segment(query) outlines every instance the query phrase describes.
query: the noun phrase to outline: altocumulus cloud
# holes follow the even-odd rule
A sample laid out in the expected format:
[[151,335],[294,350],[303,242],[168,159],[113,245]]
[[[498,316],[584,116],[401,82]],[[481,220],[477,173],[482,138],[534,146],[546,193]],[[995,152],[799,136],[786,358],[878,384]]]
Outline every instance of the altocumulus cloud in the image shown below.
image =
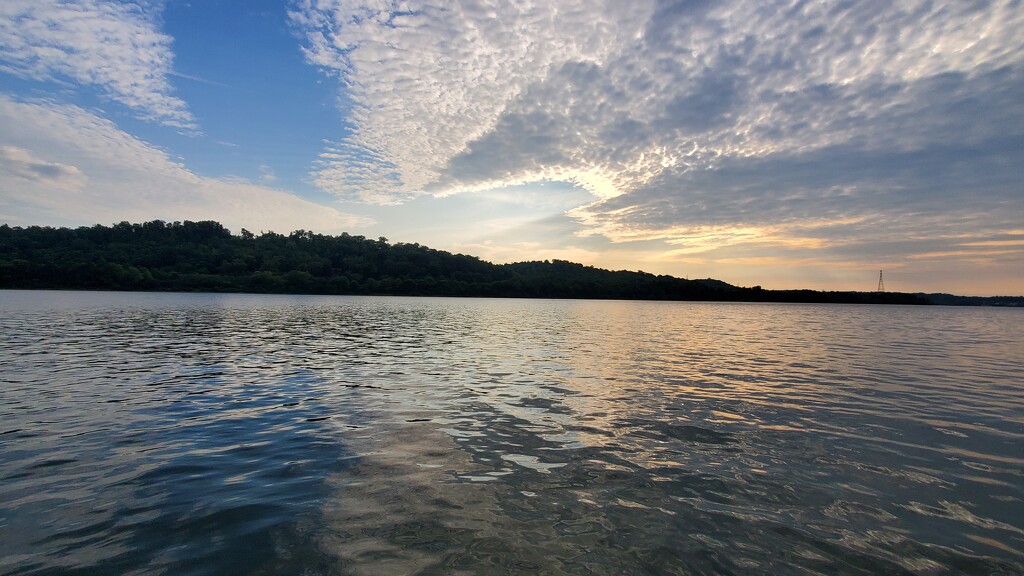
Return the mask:
[[187,131],[195,131],[196,123],[184,102],[173,95],[167,76],[172,72],[173,56],[170,37],[158,31],[156,20],[161,4],[147,1],[131,3],[101,0],[4,0],[0,5],[0,70],[34,80],[62,81],[69,80],[97,87],[107,98],[131,108],[140,118]]
[[77,106],[41,101],[19,101],[0,94],[0,123],[4,128],[4,141],[12,143],[0,147],[0,191],[0,218],[12,224],[32,224],[41,220],[75,224],[126,220],[138,222],[159,218],[167,220],[218,220],[237,232],[241,227],[282,232],[305,228],[332,234],[367,224],[366,220],[300,198],[291,193],[248,182],[198,176],[170,158],[167,153],[118,129],[113,123]]
[[1024,34],[1024,7],[1016,0],[946,2],[908,1],[811,2],[788,0],[594,2],[568,0],[534,3],[301,0],[290,16],[304,34],[307,60],[340,78],[351,132],[326,147],[312,175],[320,187],[344,198],[389,204],[425,194],[444,195],[530,181],[572,181],[594,194],[594,202],[569,212],[590,232],[616,241],[657,240],[676,245],[676,255],[690,255],[728,246],[777,245],[787,250],[830,248],[837,259],[855,251],[875,259],[896,254],[933,253],[951,237],[978,242],[1017,233],[1024,216],[1019,170],[1024,163]]
[[[467,150],[470,143],[486,138],[497,128],[509,106],[567,63],[601,64],[642,33],[652,8],[641,3],[617,14],[615,1],[543,2],[523,11],[510,3],[456,2],[433,4],[417,2],[353,2],[329,0],[302,0],[292,15],[293,21],[307,32],[306,54],[310,61],[340,76],[354,105],[348,117],[354,128],[351,136],[326,150],[316,176],[319,186],[340,195],[381,202],[397,201],[428,190],[438,190],[448,163]],[[479,174],[451,184],[450,188],[485,184],[492,174]],[[536,134],[537,140],[545,143],[556,134]],[[495,166],[505,182],[504,167]],[[526,166],[514,169],[526,177]],[[549,103],[558,108],[564,101]],[[531,133],[519,134],[528,140]]]

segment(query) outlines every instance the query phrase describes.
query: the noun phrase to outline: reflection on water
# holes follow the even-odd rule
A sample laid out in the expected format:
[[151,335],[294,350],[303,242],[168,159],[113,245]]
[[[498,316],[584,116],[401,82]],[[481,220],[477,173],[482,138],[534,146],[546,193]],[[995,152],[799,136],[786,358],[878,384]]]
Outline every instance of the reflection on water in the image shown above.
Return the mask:
[[0,292],[0,574],[110,574],[321,573],[325,574],[490,573],[604,574],[1024,573],[1024,342],[1021,310],[808,305],[427,299],[43,292]]

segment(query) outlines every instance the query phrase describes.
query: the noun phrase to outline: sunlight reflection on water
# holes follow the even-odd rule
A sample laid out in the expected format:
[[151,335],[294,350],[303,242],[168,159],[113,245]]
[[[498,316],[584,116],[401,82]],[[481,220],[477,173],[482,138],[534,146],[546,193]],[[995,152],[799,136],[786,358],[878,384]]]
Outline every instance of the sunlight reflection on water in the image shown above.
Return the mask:
[[864,306],[84,293],[0,291],[2,389],[0,393],[0,571],[7,573],[344,573],[760,573],[1024,572],[1024,368],[1020,310]]

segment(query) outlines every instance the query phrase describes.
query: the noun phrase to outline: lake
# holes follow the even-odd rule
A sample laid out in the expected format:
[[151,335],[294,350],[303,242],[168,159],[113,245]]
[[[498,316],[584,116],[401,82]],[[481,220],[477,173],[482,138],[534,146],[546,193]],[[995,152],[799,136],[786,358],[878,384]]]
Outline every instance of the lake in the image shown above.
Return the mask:
[[0,291],[0,574],[1022,574],[1024,567],[1024,310],[986,308],[132,293]]

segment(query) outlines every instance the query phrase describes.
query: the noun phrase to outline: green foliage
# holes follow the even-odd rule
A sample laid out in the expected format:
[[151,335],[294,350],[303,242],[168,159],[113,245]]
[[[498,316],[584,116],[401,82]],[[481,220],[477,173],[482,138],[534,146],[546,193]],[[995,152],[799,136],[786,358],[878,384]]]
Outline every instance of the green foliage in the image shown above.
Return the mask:
[[925,303],[912,295],[838,292],[782,291],[739,288],[714,280],[688,280],[639,272],[609,271],[561,260],[495,265],[470,256],[434,250],[418,244],[390,243],[384,236],[374,240],[346,233],[333,237],[299,229],[286,236],[271,232],[256,235],[243,228],[238,237],[216,222],[165,222],[157,220],[140,224],[121,223],[108,227],[97,225],[80,229],[0,226],[0,288],[33,288],[333,294],[376,294],[454,296],[767,301]]

